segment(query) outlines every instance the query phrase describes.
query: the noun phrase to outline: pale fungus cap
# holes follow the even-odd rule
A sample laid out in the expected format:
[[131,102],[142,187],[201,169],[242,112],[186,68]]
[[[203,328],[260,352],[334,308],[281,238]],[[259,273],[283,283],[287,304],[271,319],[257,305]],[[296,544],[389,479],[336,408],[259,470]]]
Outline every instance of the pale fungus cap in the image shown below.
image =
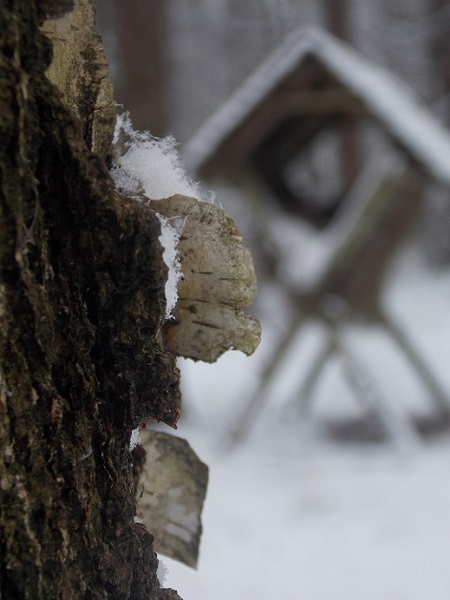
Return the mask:
[[178,300],[173,312],[173,320],[167,322],[164,328],[164,340],[166,348],[178,356],[214,363],[226,350],[237,349],[249,355],[255,351],[260,341],[261,329],[257,320],[241,310],[250,306],[256,295],[256,278],[251,253],[243,244],[242,237],[233,220],[226,212],[213,204],[182,195],[175,195],[169,198],[150,202],[150,206],[161,215],[169,219],[177,217],[182,221],[181,235],[177,246],[182,274],[177,286]]

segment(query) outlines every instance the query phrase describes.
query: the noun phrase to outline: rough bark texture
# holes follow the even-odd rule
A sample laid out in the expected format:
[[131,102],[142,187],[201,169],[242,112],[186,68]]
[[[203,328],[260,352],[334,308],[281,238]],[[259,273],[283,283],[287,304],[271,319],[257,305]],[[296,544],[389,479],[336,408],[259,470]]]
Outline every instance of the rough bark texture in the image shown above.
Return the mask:
[[51,54],[48,41],[39,31],[39,17],[53,2],[26,0],[0,0],[0,495],[0,599],[114,598],[157,599],[179,598],[175,591],[161,590],[156,576],[157,561],[150,532],[132,521],[135,514],[135,483],[132,460],[128,448],[131,432],[146,416],[170,422],[175,420],[179,403],[178,373],[172,356],[164,352],[158,340],[164,308],[165,271],[159,239],[159,223],[150,209],[116,195],[103,162],[90,152],[82,135],[83,128],[44,74]]

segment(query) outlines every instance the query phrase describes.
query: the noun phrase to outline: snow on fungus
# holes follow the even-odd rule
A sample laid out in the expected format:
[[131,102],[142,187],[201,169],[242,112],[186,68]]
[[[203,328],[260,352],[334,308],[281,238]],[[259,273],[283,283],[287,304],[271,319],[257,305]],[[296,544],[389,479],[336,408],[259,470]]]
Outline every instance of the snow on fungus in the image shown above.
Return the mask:
[[178,255],[177,246],[180,238],[180,234],[177,229],[177,225],[180,226],[180,219],[169,219],[158,213],[156,213],[161,225],[161,233],[159,240],[163,248],[163,259],[168,269],[168,274],[165,286],[166,306],[165,318],[168,320],[173,318],[173,311],[177,303],[178,298],[177,287],[178,282],[182,276],[179,254]]

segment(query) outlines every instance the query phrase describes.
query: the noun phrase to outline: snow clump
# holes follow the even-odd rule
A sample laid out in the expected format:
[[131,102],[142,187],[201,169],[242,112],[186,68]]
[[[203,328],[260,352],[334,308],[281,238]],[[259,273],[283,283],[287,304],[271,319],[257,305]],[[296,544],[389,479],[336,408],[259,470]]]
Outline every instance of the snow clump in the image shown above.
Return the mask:
[[177,245],[180,238],[182,223],[182,219],[170,219],[156,213],[161,225],[161,233],[159,240],[163,248],[163,259],[168,268],[168,274],[165,286],[166,305],[165,316],[166,320],[173,318],[173,310],[175,307],[178,299],[177,286],[178,282],[182,277],[181,265],[177,249]]
[[139,432],[139,428],[135,428],[137,429],[132,430],[130,440],[129,446],[129,450],[130,452],[136,448],[137,446],[141,444],[141,442]]
[[160,559],[158,563],[157,576],[158,580],[161,586],[165,584],[168,574],[168,568],[165,563],[163,563]]
[[111,171],[111,175],[118,189],[128,196],[137,196],[143,194],[151,199],[167,198],[173,195],[178,194],[194,197],[200,200],[207,200],[198,183],[193,182],[187,175],[183,167],[181,159],[177,149],[177,143],[173,135],[162,138],[155,137],[148,131],[134,131],[128,112],[117,117],[113,141],[115,147],[120,155],[116,160]]
[[[128,112],[117,117],[113,141],[117,156],[111,170],[111,175],[118,191],[141,202],[143,196],[153,200],[165,198],[178,194],[193,197],[201,201],[212,201],[212,197],[202,191],[199,184],[192,181],[185,172],[177,148],[175,137],[156,138],[148,131],[134,131]],[[157,213],[161,226],[161,235],[159,239],[163,248],[163,258],[168,268],[168,276],[165,289],[166,297],[166,320],[172,318],[178,297],[177,292],[177,284],[182,275],[177,249],[182,227],[182,219],[169,219]]]

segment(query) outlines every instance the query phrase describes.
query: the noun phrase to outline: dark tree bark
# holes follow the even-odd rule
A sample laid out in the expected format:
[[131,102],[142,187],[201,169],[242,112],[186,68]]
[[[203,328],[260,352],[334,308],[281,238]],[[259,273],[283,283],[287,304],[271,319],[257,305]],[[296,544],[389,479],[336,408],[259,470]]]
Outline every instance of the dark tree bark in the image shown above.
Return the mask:
[[0,599],[8,599],[179,598],[175,592],[160,589],[156,574],[157,558],[153,551],[151,534],[133,520],[135,514],[135,465],[128,449],[131,432],[146,417],[172,422],[179,407],[178,373],[173,356],[163,350],[158,338],[164,312],[164,284],[166,275],[159,241],[159,223],[150,209],[119,196],[113,189],[104,161],[90,151],[83,136],[83,123],[67,107],[58,91],[44,75],[51,53],[48,41],[38,30],[42,13],[62,4],[45,0],[0,0],[0,485]]

